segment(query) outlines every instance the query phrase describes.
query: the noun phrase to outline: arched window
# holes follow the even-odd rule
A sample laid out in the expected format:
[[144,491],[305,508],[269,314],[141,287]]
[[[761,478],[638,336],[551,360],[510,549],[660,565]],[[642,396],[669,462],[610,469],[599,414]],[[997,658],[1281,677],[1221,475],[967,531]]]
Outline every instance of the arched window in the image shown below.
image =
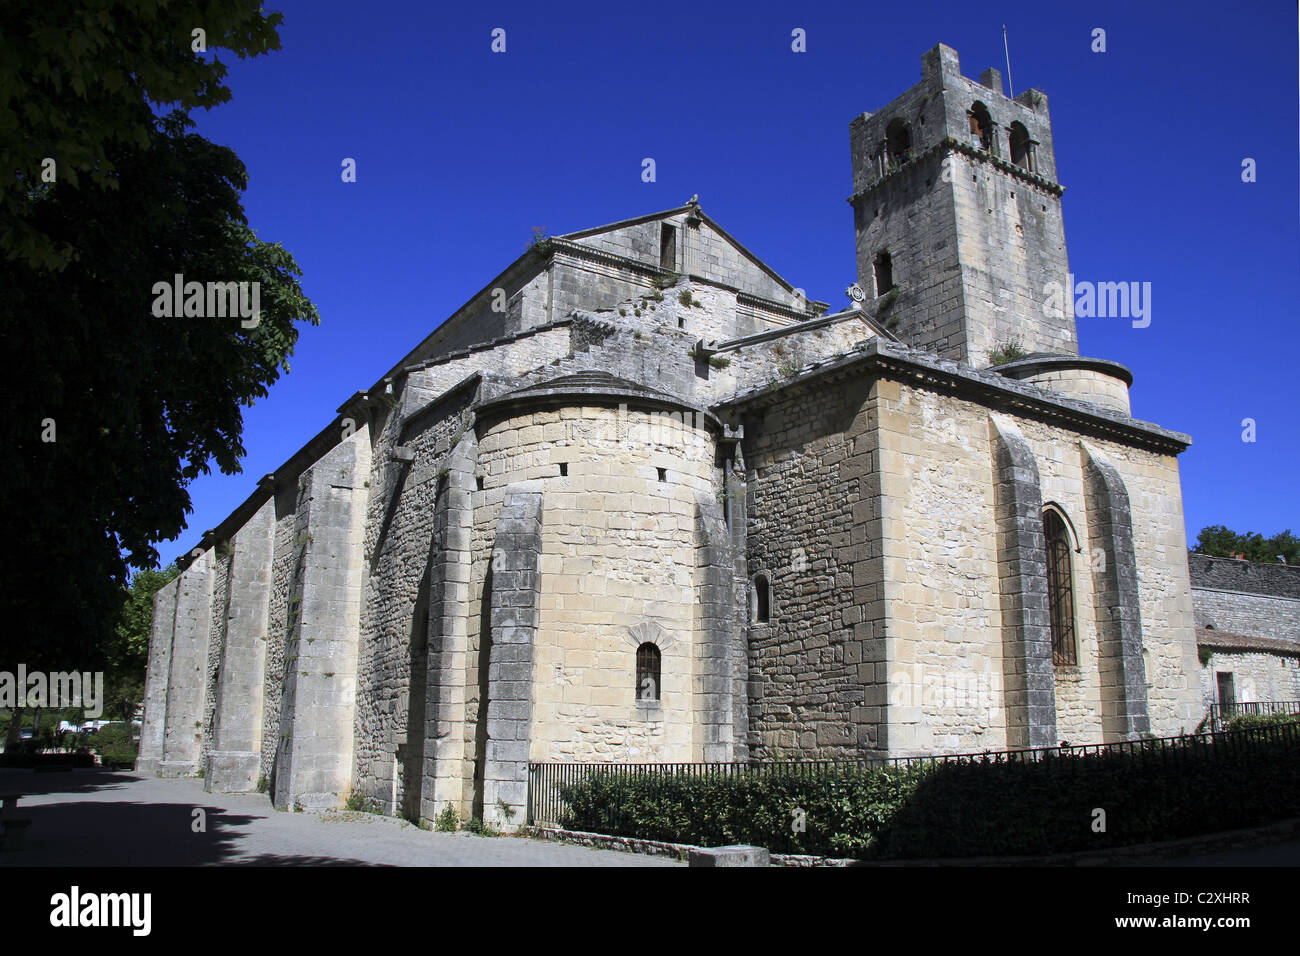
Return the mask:
[[1028,171],[1034,171],[1033,143],[1025,126],[1018,122],[1013,122],[1009,129],[1009,143],[1012,163]]
[[769,585],[767,576],[760,574],[754,577],[752,599],[751,615],[753,623],[766,624],[770,619],[770,606]]
[[639,646],[636,653],[636,697],[638,701],[660,701],[661,651],[654,643],[646,642]]
[[970,130],[970,139],[971,145],[984,150],[995,151],[994,144],[993,122],[986,106],[981,102],[976,101],[972,106],[968,114]]
[[875,283],[875,291],[877,296],[883,295],[895,286],[892,274],[892,258],[888,252],[881,250],[874,259],[873,268]]
[[1047,557],[1048,596],[1054,665],[1075,665],[1077,661],[1075,630],[1075,614],[1070,553],[1071,549],[1069,532],[1060,514],[1050,508],[1043,515],[1044,532]]
[[910,128],[904,119],[896,117],[888,123],[886,130],[886,151],[888,168],[893,168],[907,161],[910,155],[911,143]]

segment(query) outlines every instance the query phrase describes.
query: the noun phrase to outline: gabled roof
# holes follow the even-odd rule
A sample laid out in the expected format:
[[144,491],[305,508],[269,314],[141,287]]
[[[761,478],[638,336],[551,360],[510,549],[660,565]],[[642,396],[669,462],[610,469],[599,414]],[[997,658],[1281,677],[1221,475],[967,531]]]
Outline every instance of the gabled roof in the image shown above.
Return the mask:
[[573,241],[653,221],[666,219],[679,215],[690,213],[698,217],[720,235],[742,255],[792,295],[795,291],[795,287],[761,259],[737,240],[715,220],[704,212],[698,202],[692,201],[682,206],[563,235],[557,238]]

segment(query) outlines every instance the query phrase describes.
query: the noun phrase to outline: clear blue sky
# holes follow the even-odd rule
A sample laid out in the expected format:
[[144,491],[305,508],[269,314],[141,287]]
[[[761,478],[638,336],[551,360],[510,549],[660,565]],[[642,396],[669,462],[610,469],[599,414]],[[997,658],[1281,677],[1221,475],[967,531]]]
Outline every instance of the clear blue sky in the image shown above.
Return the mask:
[[[1291,3],[980,3],[468,3],[283,1],[282,51],[231,65],[232,102],[196,116],[201,134],[235,149],[250,171],[245,208],[260,237],[286,245],[304,270],[303,287],[323,315],[322,326],[304,328],[288,374],[246,416],[244,474],[205,476],[190,486],[195,508],[185,535],[162,549],[165,561],[189,549],[305,441],[330,421],[342,400],[372,382],[522,251],[537,226],[554,235],[679,205],[696,192],[708,213],[809,296],[840,306],[855,275],[848,134],[851,117],[880,107],[920,79],[920,55],[940,41],[958,49],[966,76],[1004,65],[1001,26],[1009,27],[1013,89],[1036,87],[1049,95],[1071,266],[1078,279],[1152,282],[1152,324],[1139,330],[1123,319],[1079,319],[1080,351],[1132,367],[1134,415],[1193,435],[1195,444],[1180,458],[1189,538],[1211,522],[1268,533],[1300,527],[1296,506],[1299,253],[1296,11]],[[358,160],[358,182],[340,182],[342,158]],[[790,52],[791,30],[807,30],[807,53]],[[507,53],[490,52],[491,30],[506,29]],[[641,182],[641,159],[656,159],[658,182]],[[1244,157],[1258,161],[1258,182],[1240,181]],[[1107,30],[1107,53],[1091,52],[1091,30]],[[1257,442],[1241,441],[1243,417],[1257,420]]]

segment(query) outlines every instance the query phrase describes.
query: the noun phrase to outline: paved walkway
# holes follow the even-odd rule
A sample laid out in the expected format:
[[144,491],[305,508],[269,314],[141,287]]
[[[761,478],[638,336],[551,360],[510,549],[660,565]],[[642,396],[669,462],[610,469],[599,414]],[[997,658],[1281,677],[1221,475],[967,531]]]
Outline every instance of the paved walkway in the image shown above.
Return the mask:
[[[153,865],[168,866],[248,864],[268,866],[322,865],[327,866],[679,866],[671,859],[512,837],[484,838],[465,833],[430,832],[393,818],[361,813],[288,813],[274,810],[265,794],[206,794],[199,779],[158,779],[98,770],[37,774],[29,770],[0,769],[0,792],[23,792],[18,815],[33,820],[25,850],[0,853],[0,867]],[[193,831],[194,809],[203,809],[207,832]]]

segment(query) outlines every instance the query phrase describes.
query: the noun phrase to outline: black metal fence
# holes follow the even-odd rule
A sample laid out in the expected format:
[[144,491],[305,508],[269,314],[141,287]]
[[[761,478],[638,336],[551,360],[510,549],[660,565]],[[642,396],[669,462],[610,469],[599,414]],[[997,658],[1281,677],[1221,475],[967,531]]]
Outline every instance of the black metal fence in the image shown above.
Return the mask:
[[[775,776],[798,776],[830,782],[837,777],[889,767],[962,763],[998,763],[1063,760],[1106,754],[1130,754],[1146,759],[1180,764],[1211,759],[1216,746],[1237,754],[1255,751],[1267,743],[1281,741],[1300,742],[1300,723],[1227,732],[1218,729],[1205,733],[1087,745],[1027,749],[848,760],[807,760],[718,763],[529,763],[528,825],[555,826],[563,824],[566,807],[560,788],[598,776],[625,776],[636,778],[641,786],[684,777],[703,779],[726,776],[770,777]],[[1253,705],[1274,710],[1241,711],[1245,713],[1300,713],[1300,701]]]
[[1283,701],[1236,702],[1228,705],[1213,704],[1210,709],[1208,726],[1214,730],[1222,730],[1227,721],[1234,717],[1247,715],[1260,716],[1279,714],[1300,714],[1300,700]]

